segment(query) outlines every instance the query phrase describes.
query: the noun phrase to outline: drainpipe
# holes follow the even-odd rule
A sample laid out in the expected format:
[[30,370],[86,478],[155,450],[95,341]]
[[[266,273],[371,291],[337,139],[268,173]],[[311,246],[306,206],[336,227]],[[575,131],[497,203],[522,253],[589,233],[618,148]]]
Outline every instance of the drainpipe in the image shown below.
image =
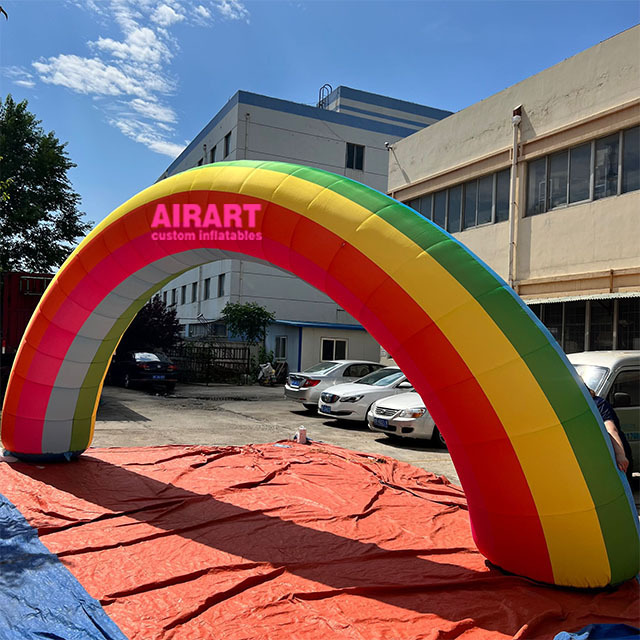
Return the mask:
[[516,199],[516,189],[518,154],[518,137],[521,120],[522,105],[520,105],[513,110],[512,119],[513,133],[512,160],[510,182],[510,200],[509,223],[509,252],[508,275],[508,284],[513,290],[515,283],[515,266],[516,248],[515,227],[517,214]]
[[244,159],[248,159],[248,130],[249,126],[250,114],[251,113],[247,112],[245,114],[245,121],[244,144]]

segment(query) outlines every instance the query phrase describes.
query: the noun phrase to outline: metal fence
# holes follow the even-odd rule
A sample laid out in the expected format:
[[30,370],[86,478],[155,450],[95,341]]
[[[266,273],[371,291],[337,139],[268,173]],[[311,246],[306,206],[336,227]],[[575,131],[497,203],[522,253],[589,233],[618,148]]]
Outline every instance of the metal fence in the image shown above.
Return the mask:
[[193,383],[224,382],[234,383],[244,381],[251,368],[252,348],[245,343],[216,342],[186,342],[172,348],[167,354],[177,366],[179,378],[182,382]]

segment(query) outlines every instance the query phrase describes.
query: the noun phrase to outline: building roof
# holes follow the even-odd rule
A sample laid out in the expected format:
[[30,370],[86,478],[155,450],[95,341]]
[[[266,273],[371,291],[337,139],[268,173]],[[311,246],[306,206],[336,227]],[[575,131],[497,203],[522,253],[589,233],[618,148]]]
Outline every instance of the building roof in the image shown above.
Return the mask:
[[[324,108],[240,90],[235,93],[231,98],[167,168],[165,173],[170,174],[186,155],[199,146],[208,134],[227,114],[234,107],[239,104],[254,106],[375,132],[403,139],[430,124],[415,118],[411,119],[411,114],[424,118],[442,119],[453,112],[438,109],[347,87],[340,86],[329,95],[328,104],[335,104],[339,110]],[[382,113],[340,103],[344,98],[392,110],[403,112],[407,117]],[[382,118],[393,122],[385,122],[371,118]]]
[[305,321],[276,320],[273,324],[277,324],[296,327],[307,328],[322,328],[339,329],[352,330],[365,331],[364,327],[357,325],[334,323],[329,323]]

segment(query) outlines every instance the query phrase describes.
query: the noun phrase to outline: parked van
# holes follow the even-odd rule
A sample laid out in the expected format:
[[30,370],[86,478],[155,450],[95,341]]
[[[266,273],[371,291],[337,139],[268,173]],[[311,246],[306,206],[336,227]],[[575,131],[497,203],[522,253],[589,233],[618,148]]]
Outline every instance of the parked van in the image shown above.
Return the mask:
[[592,351],[590,352],[572,353],[567,356],[587,386],[594,390],[596,394],[608,400],[616,412],[620,420],[621,428],[624,432],[631,447],[635,472],[640,471],[640,351]]

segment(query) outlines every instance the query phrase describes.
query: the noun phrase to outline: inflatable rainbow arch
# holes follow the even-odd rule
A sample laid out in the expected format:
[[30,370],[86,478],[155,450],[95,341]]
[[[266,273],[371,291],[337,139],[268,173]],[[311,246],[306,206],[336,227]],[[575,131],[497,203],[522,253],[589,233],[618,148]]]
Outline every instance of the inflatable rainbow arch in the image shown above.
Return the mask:
[[238,253],[286,269],[323,291],[355,317],[394,358],[425,401],[446,441],[468,499],[474,538],[480,551],[493,563],[514,573],[552,584],[593,588],[618,583],[636,575],[639,567],[638,518],[628,485],[614,464],[611,445],[594,404],[555,341],[510,288],[455,239],[407,206],[349,179],[312,168],[272,162],[235,161],[199,167],[158,182],[119,207],[89,234],[64,264],[45,293],[27,329],[10,378],[2,415],[2,442],[7,451],[25,459],[51,459],[80,454],[90,445],[101,389],[110,358],[130,321],[150,297],[178,274],[197,265]]

